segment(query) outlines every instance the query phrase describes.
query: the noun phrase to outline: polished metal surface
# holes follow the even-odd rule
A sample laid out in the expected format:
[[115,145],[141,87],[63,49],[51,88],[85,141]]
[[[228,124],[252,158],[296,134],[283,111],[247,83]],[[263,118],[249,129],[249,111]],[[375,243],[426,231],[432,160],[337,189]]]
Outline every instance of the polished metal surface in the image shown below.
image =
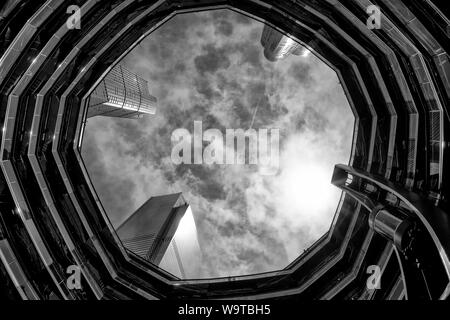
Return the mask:
[[[78,1],[84,13],[80,32],[66,26],[68,1],[61,0],[37,1],[8,1],[0,5],[0,63],[1,175],[0,264],[10,280],[8,287],[23,299],[184,298],[256,298],[395,299],[421,297],[420,286],[414,287],[414,278],[401,276],[402,262],[398,263],[391,245],[406,250],[398,239],[403,214],[417,224],[423,237],[409,254],[422,254],[422,243],[430,252],[426,262],[435,268],[435,276],[442,285],[431,285],[427,298],[447,299],[450,293],[450,237],[448,151],[450,110],[449,19],[430,1],[353,0],[349,1],[283,1],[261,0],[226,1],[110,1],[98,0]],[[337,165],[332,182],[344,191],[333,222],[328,233],[284,270],[263,274],[240,277],[202,280],[180,280],[127,252],[116,235],[93,188],[79,152],[91,93],[119,63],[121,58],[156,28],[178,13],[225,8],[252,16],[317,54],[337,72],[356,118],[352,152],[348,165]],[[383,273],[392,280],[392,285],[377,292],[366,290],[362,265],[381,264]],[[70,290],[66,284],[66,268],[71,265],[79,265],[83,276],[83,290]],[[368,29],[366,7],[378,4],[382,10],[381,29]],[[380,204],[384,207],[376,213],[370,229],[369,214]]]

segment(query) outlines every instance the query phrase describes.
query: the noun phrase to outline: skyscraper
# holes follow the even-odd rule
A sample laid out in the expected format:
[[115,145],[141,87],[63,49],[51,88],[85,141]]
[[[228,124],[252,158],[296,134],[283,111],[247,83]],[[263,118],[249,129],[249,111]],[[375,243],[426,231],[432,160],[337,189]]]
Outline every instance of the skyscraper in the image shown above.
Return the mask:
[[266,25],[265,24],[261,38],[261,44],[264,48],[264,56],[270,61],[274,62],[286,58],[289,54],[297,55],[301,55],[306,52],[302,45],[301,45],[292,39],[286,36],[274,29]]
[[184,198],[181,193],[176,193],[162,196],[152,197],[147,201],[117,228],[117,233],[126,248],[141,257],[181,278],[197,277],[201,253],[198,241],[196,225],[189,205]]
[[146,114],[154,114],[156,105],[157,99],[149,93],[147,81],[118,64],[114,67],[98,85],[89,97],[89,105],[87,118],[99,115],[103,116],[127,118],[139,118]]

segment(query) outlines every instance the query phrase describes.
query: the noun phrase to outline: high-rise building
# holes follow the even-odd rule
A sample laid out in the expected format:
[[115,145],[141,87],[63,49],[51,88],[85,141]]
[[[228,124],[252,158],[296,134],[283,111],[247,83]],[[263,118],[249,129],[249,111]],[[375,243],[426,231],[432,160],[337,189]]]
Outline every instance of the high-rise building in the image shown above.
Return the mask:
[[137,210],[126,219],[117,229],[117,234],[126,248],[132,252],[180,278],[189,278],[198,276],[198,271],[201,256],[201,252],[198,240],[196,224],[190,207],[180,192],[179,193],[153,197],[147,201]]
[[147,81],[118,64],[114,67],[98,85],[89,97],[89,105],[87,118],[100,115],[103,116],[127,118],[139,118],[146,114],[154,114],[156,106],[157,100],[154,96],[150,95]]
[[272,28],[265,24],[262,34],[261,39],[261,44],[264,48],[264,56],[270,61],[274,62],[286,58],[289,54],[297,55],[301,55],[307,53],[307,49],[292,39],[284,35],[278,31]]

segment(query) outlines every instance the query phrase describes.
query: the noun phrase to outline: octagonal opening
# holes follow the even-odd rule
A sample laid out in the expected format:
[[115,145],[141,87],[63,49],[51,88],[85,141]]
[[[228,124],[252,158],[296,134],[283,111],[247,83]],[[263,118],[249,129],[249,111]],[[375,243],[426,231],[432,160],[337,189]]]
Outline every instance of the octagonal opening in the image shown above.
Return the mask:
[[340,198],[340,191],[330,184],[334,163],[347,163],[351,152],[354,118],[336,72],[306,47],[276,30],[252,18],[231,10],[224,9],[176,15],[139,43],[97,86],[90,97],[81,153],[93,185],[121,241],[129,251],[182,279],[192,279],[237,276],[280,270],[286,267],[329,230]]

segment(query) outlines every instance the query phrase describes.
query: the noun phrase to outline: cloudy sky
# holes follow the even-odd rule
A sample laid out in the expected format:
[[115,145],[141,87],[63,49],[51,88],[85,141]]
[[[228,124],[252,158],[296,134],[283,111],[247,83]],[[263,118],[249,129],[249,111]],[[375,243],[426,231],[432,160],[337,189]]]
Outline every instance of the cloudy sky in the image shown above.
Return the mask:
[[[263,24],[232,11],[221,10],[200,13],[178,15],[140,43],[122,62],[126,68],[149,80],[151,94],[157,97],[158,105],[156,115],[137,120],[102,117],[89,118],[82,151],[92,181],[113,224],[117,226],[151,196],[182,192],[192,207],[199,233],[199,240],[204,255],[202,265],[198,272],[198,278],[249,274],[282,269],[329,229],[341,193],[330,184],[334,163],[348,163],[354,120],[336,74],[316,56],[291,56],[275,63],[265,60],[260,42]],[[171,133],[178,128],[185,128],[192,133],[194,121],[203,121],[203,129],[216,128],[225,133],[225,129],[248,129],[253,122],[253,129],[276,128],[280,129],[280,169],[278,175],[266,176],[259,174],[256,165],[174,165],[171,160]]]

